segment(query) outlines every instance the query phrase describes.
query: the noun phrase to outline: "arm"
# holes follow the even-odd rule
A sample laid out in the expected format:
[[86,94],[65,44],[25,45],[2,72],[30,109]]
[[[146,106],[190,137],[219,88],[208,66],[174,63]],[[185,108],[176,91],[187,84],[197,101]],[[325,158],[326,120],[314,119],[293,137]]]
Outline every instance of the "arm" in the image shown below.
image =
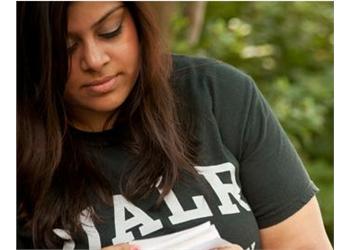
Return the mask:
[[313,197],[307,204],[294,214],[280,223],[260,230],[260,233],[263,249],[296,249],[325,250],[332,249],[332,247],[327,236],[324,228],[320,210],[316,197]]

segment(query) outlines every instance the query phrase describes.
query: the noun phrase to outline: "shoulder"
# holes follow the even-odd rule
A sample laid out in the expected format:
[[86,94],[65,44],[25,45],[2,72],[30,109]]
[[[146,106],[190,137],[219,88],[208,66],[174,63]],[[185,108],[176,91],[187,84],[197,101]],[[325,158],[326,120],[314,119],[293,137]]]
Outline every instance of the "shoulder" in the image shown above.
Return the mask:
[[186,88],[191,87],[198,90],[202,89],[203,90],[207,89],[208,91],[222,93],[233,94],[252,91],[254,90],[254,82],[249,75],[233,66],[216,59],[211,58],[177,55],[173,55],[173,70],[172,79],[176,87],[181,87],[182,84],[185,84]]
[[232,80],[242,81],[240,80],[246,80],[250,78],[247,74],[233,66],[217,59],[204,57],[200,57],[181,55],[175,54],[172,56],[173,60],[173,67],[174,71],[173,72],[175,77],[179,77],[184,75],[188,75],[190,73],[195,74],[199,74],[203,76],[211,76],[223,78],[229,77]]
[[231,65],[218,60],[211,58],[198,57],[179,55],[173,55],[173,71],[172,80],[174,87],[188,98],[200,99],[200,102],[205,101],[210,101],[212,104],[212,108],[225,106],[234,106],[238,108],[243,105],[247,104],[255,93],[257,89],[254,82],[251,77],[244,72]]

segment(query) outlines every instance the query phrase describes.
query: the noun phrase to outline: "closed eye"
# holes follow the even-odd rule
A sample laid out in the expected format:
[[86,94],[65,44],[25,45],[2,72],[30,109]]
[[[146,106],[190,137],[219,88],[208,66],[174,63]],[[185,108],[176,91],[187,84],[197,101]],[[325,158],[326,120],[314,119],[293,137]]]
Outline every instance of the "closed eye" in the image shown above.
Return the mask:
[[108,39],[113,38],[117,36],[121,33],[122,29],[122,25],[121,24],[118,28],[113,31],[107,33],[103,33],[99,34],[100,37]]
[[67,50],[68,54],[72,54],[73,51],[77,48],[78,44],[77,42],[68,42],[67,46]]
[[[104,38],[105,39],[111,39],[118,36],[122,31],[122,26],[121,24],[118,28],[113,31],[105,33],[102,33],[97,36]],[[67,50],[68,54],[72,54],[75,50],[77,48],[78,44],[77,42],[74,42],[70,40],[67,43]]]

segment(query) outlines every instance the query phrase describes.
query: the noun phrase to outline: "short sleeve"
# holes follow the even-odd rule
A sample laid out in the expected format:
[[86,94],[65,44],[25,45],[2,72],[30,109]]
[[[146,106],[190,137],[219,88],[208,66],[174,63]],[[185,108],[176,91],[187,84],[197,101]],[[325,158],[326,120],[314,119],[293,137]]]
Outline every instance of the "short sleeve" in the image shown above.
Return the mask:
[[278,223],[292,215],[300,209],[314,196],[318,189],[311,180],[300,158],[270,107],[252,79],[230,66],[224,65],[222,69],[218,69],[220,82],[215,88],[215,109],[223,142],[227,147],[238,159],[240,164],[239,175],[243,194],[249,203],[260,228],[264,228]]

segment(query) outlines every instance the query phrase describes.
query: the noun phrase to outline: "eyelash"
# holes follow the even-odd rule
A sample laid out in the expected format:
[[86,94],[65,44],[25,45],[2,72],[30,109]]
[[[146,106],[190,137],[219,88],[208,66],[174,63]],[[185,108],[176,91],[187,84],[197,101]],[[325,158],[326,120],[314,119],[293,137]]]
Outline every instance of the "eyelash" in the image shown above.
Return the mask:
[[111,32],[100,34],[99,35],[99,36],[104,38],[109,39],[113,38],[117,36],[121,33],[122,29],[122,25],[118,25],[120,26],[115,30]]
[[[122,31],[122,23],[118,28],[111,32],[99,34],[98,36],[105,39],[111,39],[118,36]],[[67,48],[67,50],[69,54],[73,53],[76,47],[77,47],[77,43],[74,43],[73,45]]]

